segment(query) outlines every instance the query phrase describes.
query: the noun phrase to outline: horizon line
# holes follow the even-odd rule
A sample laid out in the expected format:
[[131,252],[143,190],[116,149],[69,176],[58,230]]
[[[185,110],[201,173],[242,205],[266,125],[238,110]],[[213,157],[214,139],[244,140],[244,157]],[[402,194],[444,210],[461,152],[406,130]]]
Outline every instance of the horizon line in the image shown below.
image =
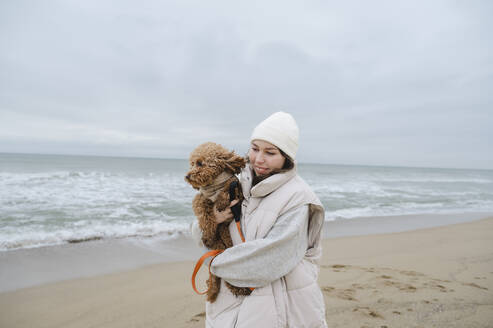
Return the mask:
[[[37,153],[15,152],[4,152],[0,151],[0,156],[1,154],[12,155],[42,155],[55,156],[90,157],[113,158],[145,159],[168,160],[183,160],[187,161],[187,158],[158,157],[142,156],[118,155],[103,155],[81,154],[72,154],[50,153]],[[332,163],[308,162],[300,162],[297,164],[320,165],[345,166],[372,167],[402,168],[432,169],[441,169],[464,170],[474,170],[493,171],[493,169],[481,168],[470,168],[462,167],[464,168],[452,167],[424,166],[407,166],[395,165],[373,164],[354,164]]]

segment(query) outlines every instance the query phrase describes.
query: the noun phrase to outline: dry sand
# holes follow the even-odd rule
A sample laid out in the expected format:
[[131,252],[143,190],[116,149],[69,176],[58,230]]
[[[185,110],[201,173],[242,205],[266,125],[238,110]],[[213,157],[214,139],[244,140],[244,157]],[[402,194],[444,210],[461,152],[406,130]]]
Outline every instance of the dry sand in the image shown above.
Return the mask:
[[[319,283],[325,296],[327,321],[330,327],[493,327],[493,217],[473,222],[399,233],[337,238],[324,240],[324,255],[321,263]],[[0,293],[0,327],[12,328],[21,327],[204,327],[204,298],[193,293],[190,284],[190,275],[194,262],[184,262],[157,264],[130,271],[87,278],[82,278]]]

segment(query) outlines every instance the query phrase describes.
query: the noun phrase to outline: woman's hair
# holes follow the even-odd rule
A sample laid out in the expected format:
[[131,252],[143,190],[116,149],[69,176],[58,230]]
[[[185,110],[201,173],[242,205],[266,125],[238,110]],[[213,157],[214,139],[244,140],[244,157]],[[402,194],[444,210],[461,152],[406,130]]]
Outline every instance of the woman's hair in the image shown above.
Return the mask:
[[[285,162],[282,168],[281,169],[282,172],[285,172],[291,170],[293,167],[294,169],[294,161],[284,152],[280,149],[278,148],[282,156],[283,155],[285,159]],[[279,172],[278,172],[276,173],[281,173]]]

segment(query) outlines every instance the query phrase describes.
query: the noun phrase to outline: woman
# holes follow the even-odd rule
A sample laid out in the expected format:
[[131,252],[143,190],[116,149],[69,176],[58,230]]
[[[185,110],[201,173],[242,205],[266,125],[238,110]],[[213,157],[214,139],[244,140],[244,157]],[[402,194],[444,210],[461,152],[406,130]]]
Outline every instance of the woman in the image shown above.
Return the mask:
[[[277,112],[266,119],[255,128],[251,137],[251,147],[248,154],[248,164],[241,174],[240,178],[245,199],[242,204],[241,226],[246,242],[242,242],[236,225],[232,222],[229,228],[235,246],[228,249],[214,259],[211,266],[211,272],[222,278],[220,292],[215,303],[206,302],[206,327],[216,328],[233,327],[241,328],[246,327],[326,327],[324,300],[317,283],[318,269],[317,261],[321,255],[320,235],[324,219],[324,210],[319,200],[304,181],[297,175],[295,161],[299,134],[297,124],[291,115],[283,112]],[[225,285],[224,280],[236,286],[255,288],[249,296],[235,297]],[[222,212],[215,210],[216,222],[220,223],[233,217],[229,208]]]

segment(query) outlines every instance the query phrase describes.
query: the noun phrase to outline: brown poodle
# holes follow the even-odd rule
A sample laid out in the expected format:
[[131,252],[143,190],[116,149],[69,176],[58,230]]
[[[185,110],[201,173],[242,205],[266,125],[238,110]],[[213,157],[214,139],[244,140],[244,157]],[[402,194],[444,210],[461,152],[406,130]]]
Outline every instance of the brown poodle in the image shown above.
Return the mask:
[[[246,165],[244,158],[229,151],[220,145],[212,142],[206,142],[193,150],[189,158],[190,170],[184,179],[200,192],[193,199],[193,209],[202,232],[202,242],[209,249],[225,250],[233,245],[229,230],[231,220],[216,224],[213,208],[215,204],[217,211],[224,211],[233,199],[239,199],[239,203],[232,210],[235,217],[239,217],[243,196],[240,183],[235,175]],[[207,299],[211,303],[216,300],[220,287],[220,278],[212,274],[207,281],[208,288]],[[233,286],[226,282],[228,287],[234,295],[250,295],[251,289]]]

